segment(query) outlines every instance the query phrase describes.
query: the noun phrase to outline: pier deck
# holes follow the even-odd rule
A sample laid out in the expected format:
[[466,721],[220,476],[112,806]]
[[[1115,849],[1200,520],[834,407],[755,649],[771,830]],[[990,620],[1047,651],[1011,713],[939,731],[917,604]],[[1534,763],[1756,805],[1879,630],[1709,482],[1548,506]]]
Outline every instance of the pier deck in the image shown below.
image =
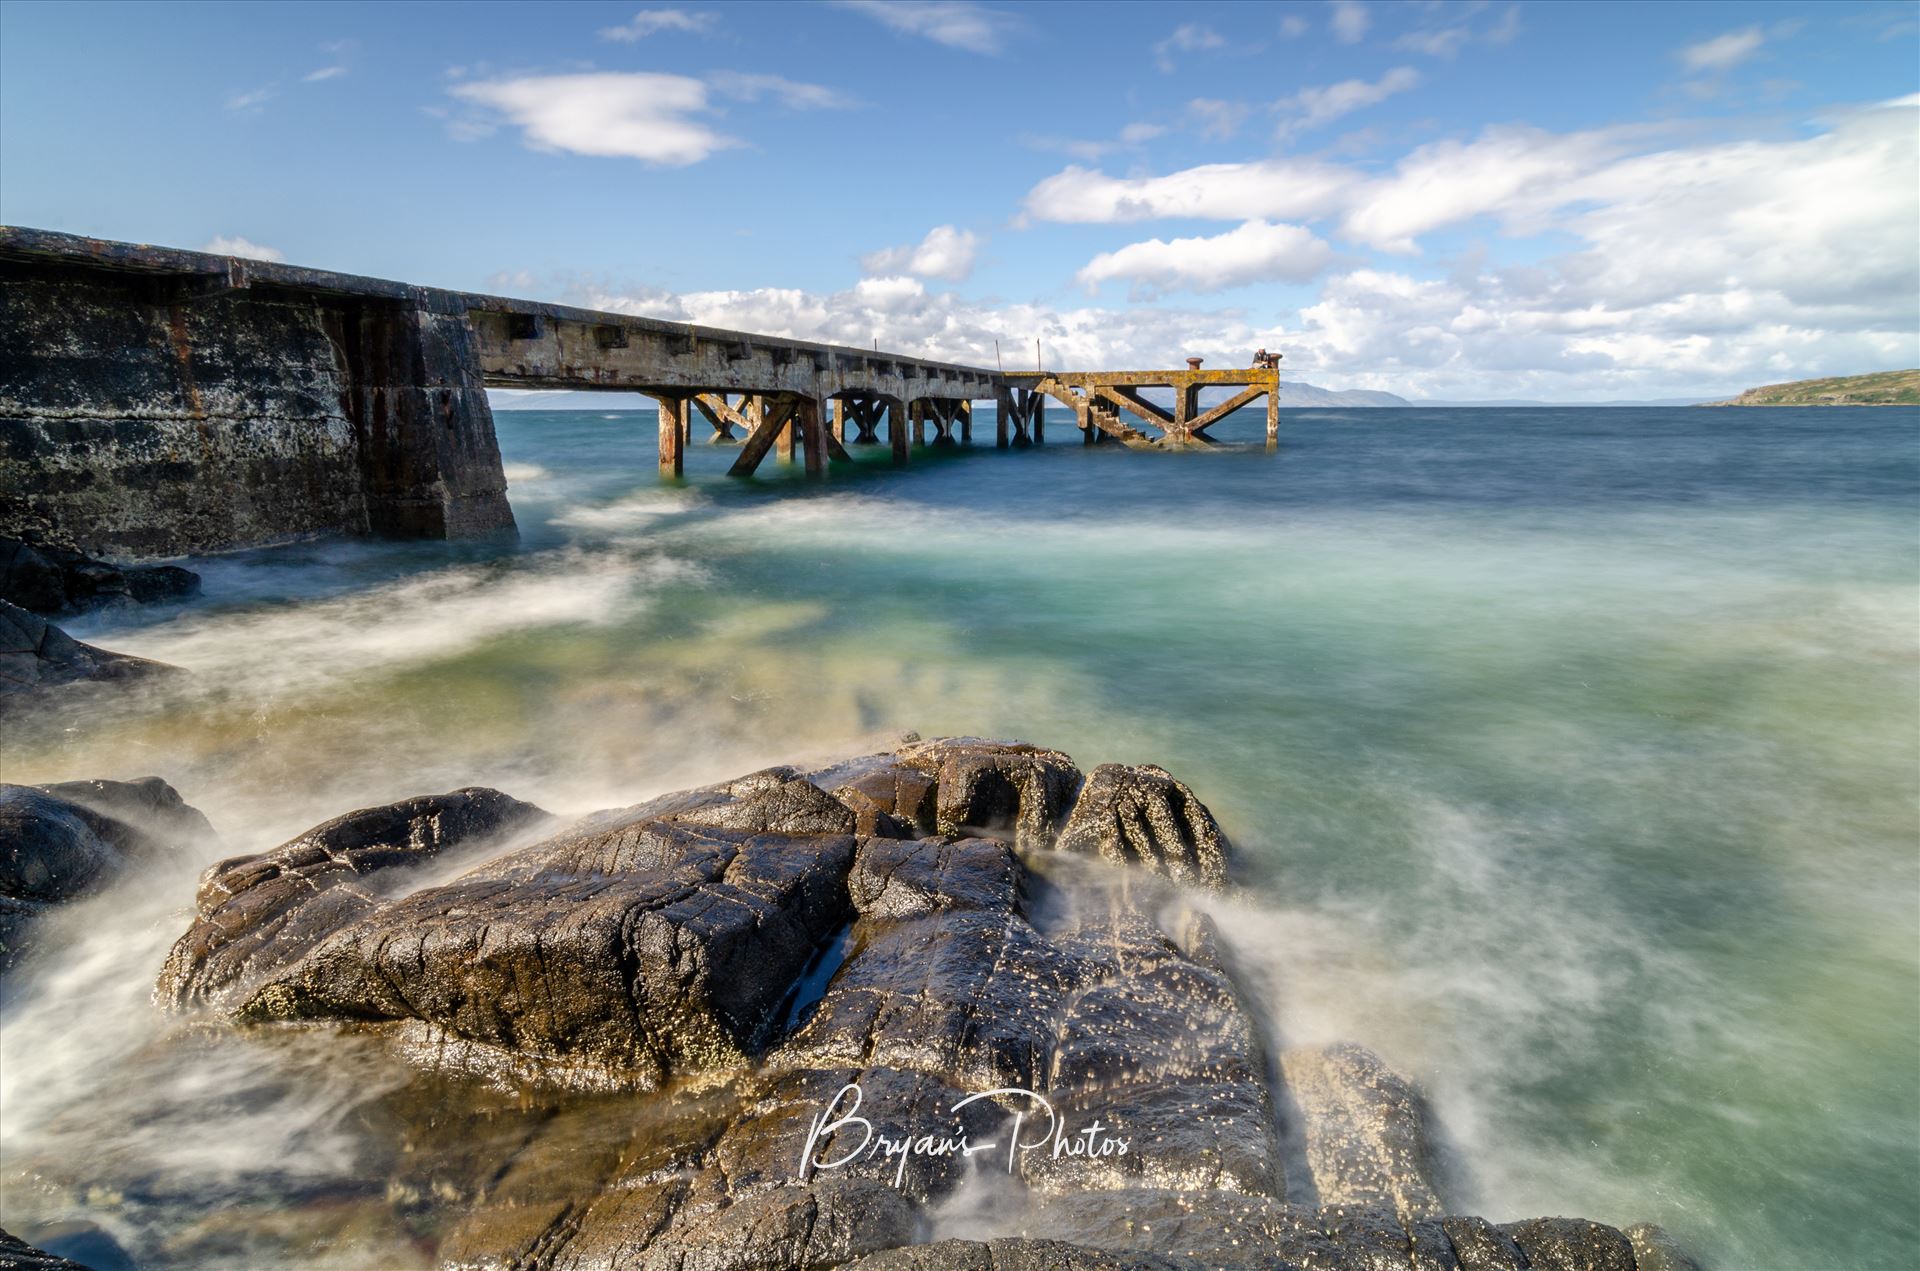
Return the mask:
[[[1266,393],[1269,441],[1277,429],[1277,369],[1012,374],[928,358],[384,280],[269,262],[0,225],[0,425],[9,436],[0,454],[0,533],[39,533],[95,551],[130,557],[219,550],[326,532],[457,538],[513,526],[486,388],[624,390],[657,400],[660,471],[678,477],[696,418],[720,441],[739,440],[733,475],[752,475],[769,455],[798,460],[816,477],[850,458],[849,446],[879,443],[882,423],[895,462],[908,462],[914,445],[970,445],[975,401],[997,402],[996,445],[1017,448],[1043,442],[1047,399],[1067,405],[1089,442],[1111,439],[1133,445],[1206,444],[1211,426]],[[1229,400],[1202,411],[1198,393],[1207,386],[1239,389]],[[1154,386],[1174,391],[1170,410],[1141,395]]]

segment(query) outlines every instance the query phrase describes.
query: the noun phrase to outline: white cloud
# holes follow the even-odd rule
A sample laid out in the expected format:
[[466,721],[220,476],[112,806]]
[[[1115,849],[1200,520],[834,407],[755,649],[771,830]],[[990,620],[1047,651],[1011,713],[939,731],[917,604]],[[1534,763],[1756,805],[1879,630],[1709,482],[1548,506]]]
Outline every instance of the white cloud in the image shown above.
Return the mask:
[[1291,116],[1282,121],[1279,132],[1282,137],[1326,123],[1357,110],[1374,105],[1393,95],[1410,90],[1420,84],[1420,73],[1408,67],[1398,67],[1387,71],[1376,83],[1355,79],[1324,86],[1302,88],[1298,93],[1277,103],[1277,107]]
[[285,258],[283,253],[276,249],[257,244],[241,236],[219,235],[208,241],[200,250],[213,254],[240,257],[269,262],[282,262]]
[[1259,281],[1305,281],[1319,272],[1333,255],[1327,244],[1300,226],[1251,220],[1235,229],[1216,236],[1145,240],[1097,256],[1078,272],[1075,280],[1092,291],[1105,281],[1122,280],[1132,283],[1134,294],[1148,297],[1179,289],[1208,292]]
[[1194,52],[1224,48],[1227,42],[1219,33],[1204,24],[1189,23],[1181,25],[1166,37],[1153,46],[1156,63],[1163,72],[1172,73],[1178,64],[1172,55],[1177,52]]
[[1731,32],[1682,48],[1679,56],[1691,72],[1723,72],[1749,59],[1765,42],[1765,35],[1759,27],[1750,27]]
[[1396,49],[1449,59],[1457,55],[1465,45],[1477,42],[1495,46],[1511,43],[1520,32],[1520,7],[1515,4],[1507,7],[1498,19],[1489,26],[1476,28],[1470,20],[1422,27],[1402,33],[1393,43]]
[[348,74],[348,67],[336,64],[318,68],[302,77],[302,82],[309,83],[321,82]]
[[711,12],[690,13],[676,8],[640,10],[627,22],[621,25],[601,29],[598,33],[600,39],[613,42],[634,43],[661,32],[676,32],[694,34],[710,34],[718,24],[718,14]]
[[1060,152],[1088,162],[1095,162],[1115,152],[1137,148],[1146,142],[1165,134],[1169,129],[1163,125],[1145,122],[1134,122],[1123,127],[1116,138],[1109,140],[1087,140],[1047,135],[1028,135],[1021,138],[1022,143],[1038,150]]
[[1159,177],[1115,178],[1073,165],[1037,184],[1024,201],[1024,215],[1034,220],[1075,223],[1104,223],[1166,218],[1198,218],[1232,220],[1259,218],[1297,220],[1318,217],[1346,205],[1352,188],[1365,179],[1357,173],[1334,165],[1307,160],[1278,159],[1252,162],[1201,165]]
[[1281,327],[1238,310],[1198,311],[1163,306],[1058,308],[1036,304],[984,305],[951,292],[929,293],[913,279],[865,279],[845,292],[821,293],[781,288],[686,293],[584,290],[567,297],[587,307],[731,329],[865,347],[877,340],[883,350],[974,365],[994,366],[996,340],[1008,367],[1030,364],[1036,339],[1041,342],[1047,364],[1062,367],[1177,366],[1186,355],[1243,366],[1254,349],[1279,342]]
[[1342,236],[1386,250],[1414,254],[1420,235],[1485,214],[1501,216],[1511,228],[1526,231],[1545,227],[1538,220],[1563,200],[1558,197],[1568,183],[1627,150],[1631,135],[1626,129],[1557,135],[1524,127],[1492,127],[1471,142],[1445,141],[1418,148],[1400,161],[1393,173],[1358,190],[1342,223]]
[[974,232],[960,230],[950,224],[931,229],[919,244],[889,248],[861,257],[862,268],[870,275],[905,274],[962,283],[972,272],[981,240]]
[[240,112],[257,112],[265,103],[277,94],[277,85],[268,85],[232,94],[224,103],[224,108],[229,111]]
[[1330,26],[1336,37],[1342,43],[1358,43],[1365,35],[1371,24],[1371,17],[1365,5],[1358,0],[1333,0]]
[[531,76],[460,83],[448,90],[457,98],[498,114],[521,128],[527,145],[535,149],[634,158],[664,166],[683,166],[704,160],[716,151],[741,144],[694,117],[709,112],[707,84],[686,76],[647,72]]
[[898,32],[927,39],[951,47],[982,54],[1000,53],[1008,37],[1020,26],[1019,19],[1009,13],[961,0],[835,0],[837,6],[862,14]]
[[1187,103],[1186,112],[1190,124],[1201,137],[1210,140],[1224,140],[1230,138],[1244,121],[1251,108],[1242,103],[1213,99],[1198,98]]
[[853,99],[829,87],[790,80],[777,75],[720,70],[709,74],[706,79],[714,90],[724,96],[751,103],[769,96],[791,109],[846,109],[856,105]]
[[1299,38],[1309,30],[1310,25],[1306,19],[1296,14],[1289,14],[1282,17],[1278,29],[1282,38],[1291,39]]

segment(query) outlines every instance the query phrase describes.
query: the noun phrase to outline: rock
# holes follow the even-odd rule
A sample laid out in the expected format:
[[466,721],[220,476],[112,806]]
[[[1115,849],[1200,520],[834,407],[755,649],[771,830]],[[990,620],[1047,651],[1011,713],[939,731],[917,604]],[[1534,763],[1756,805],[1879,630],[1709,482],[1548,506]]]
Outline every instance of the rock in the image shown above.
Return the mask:
[[160,778],[152,776],[129,782],[98,780],[85,780],[46,784],[36,787],[46,793],[133,826],[169,844],[181,847],[204,845],[218,836],[203,813],[187,804],[177,790]]
[[[817,948],[851,915],[845,884],[855,845],[851,836],[795,837],[647,821],[558,837],[356,917],[269,978],[237,1008],[243,1019],[418,1020],[457,1043],[474,1043],[584,1079],[654,1086],[673,1073],[696,1073],[737,1062],[767,1040],[776,1009]],[[479,1064],[486,1057],[458,1044],[441,1058]]]
[[1058,850],[1096,854],[1114,863],[1141,864],[1176,881],[1219,889],[1227,880],[1229,846],[1213,816],[1188,787],[1159,767],[1104,764],[1094,769],[1083,786],[1057,843]]
[[1381,1208],[1408,1220],[1438,1217],[1442,1207],[1432,1179],[1434,1154],[1428,1133],[1426,1104],[1419,1091],[1363,1048],[1345,1044],[1322,1048],[1293,1048],[1282,1053],[1280,1063],[1286,1090],[1293,1104],[1309,1170],[1312,1197],[1318,1204]]
[[1054,1240],[1004,1238],[984,1242],[952,1240],[894,1249],[864,1257],[848,1265],[847,1271],[1201,1271],[1202,1264],[1189,1259],[1137,1253],[1120,1253]]
[[[91,1271],[137,1271],[135,1263],[112,1235],[94,1223],[82,1221],[68,1221],[23,1229],[32,1244],[53,1260],[40,1265],[48,1267],[67,1267],[82,1266]],[[0,1269],[9,1266],[5,1245],[0,1242]],[[34,1266],[30,1261],[17,1265]]]
[[1618,1230],[1585,1220],[1564,1218],[1539,1218],[1500,1225],[1500,1230],[1508,1234],[1525,1254],[1530,1271],[1636,1271],[1635,1251],[1629,1239]]
[[95,1271],[85,1265],[31,1246],[0,1228],[0,1271]]
[[1081,774],[1066,754],[1030,745],[969,738],[943,738],[906,744],[895,752],[852,760],[807,774],[809,779],[876,824],[875,833],[900,833],[878,820],[883,815],[896,819],[911,836],[954,835],[1005,838],[1023,851],[1051,846],[1081,781]]
[[178,669],[165,664],[109,651],[76,641],[48,621],[10,602],[0,601],[0,696],[23,694],[79,681],[127,681]]
[[[192,830],[206,821],[163,782],[152,777],[141,783],[81,782],[43,788],[0,784],[0,971],[11,967],[28,948],[31,924],[45,908],[99,892],[136,862],[153,859],[193,836]],[[93,807],[114,808],[128,813],[129,821],[104,814]],[[149,833],[142,825],[154,826],[160,833]]]
[[[378,808],[332,822],[269,854],[223,862],[203,880],[200,917],[161,982],[249,1021],[335,1020],[386,1035],[417,1065],[416,1085],[386,1097],[395,1143],[385,1191],[417,1231],[444,1231],[435,1255],[448,1267],[717,1269],[863,1267],[1303,1268],[1307,1271],[1513,1271],[1578,1265],[1608,1271],[1627,1238],[1597,1225],[1543,1219],[1505,1229],[1439,1214],[1423,1102],[1412,1086],[1358,1047],[1290,1050],[1279,1059],[1305,1176],[1288,1179],[1265,1038],[1237,990],[1220,934],[1177,883],[1047,847],[1081,783],[1059,752],[962,738],[918,744],[804,774],[782,766],[603,814],[447,877],[449,836],[416,833],[414,815]],[[1208,861],[1205,810],[1159,769],[1114,768],[1088,782],[1087,835],[1147,833],[1130,857],[1175,875]],[[983,1171],[992,1177],[1000,1239],[912,1246]],[[433,886],[405,867],[439,859]]]
[[147,603],[196,595],[201,587],[198,575],[177,566],[120,567],[92,558],[70,548],[0,536],[0,598],[42,616],[74,614],[113,603]]
[[1661,1227],[1653,1224],[1640,1224],[1623,1229],[1623,1233],[1628,1239],[1634,1252],[1636,1271],[1703,1271],[1702,1266],[1683,1246]]
[[1440,1220],[1440,1225],[1451,1244],[1463,1271],[1527,1271],[1528,1263],[1524,1253],[1508,1234],[1479,1217],[1448,1217]]
[[208,869],[199,883],[196,923],[175,943],[160,974],[155,999],[176,1008],[199,1003],[229,1007],[326,936],[371,911],[383,897],[405,884],[410,870],[456,850],[496,841],[549,819],[543,811],[491,789],[476,787],[359,810],[325,822],[267,853],[227,858]]

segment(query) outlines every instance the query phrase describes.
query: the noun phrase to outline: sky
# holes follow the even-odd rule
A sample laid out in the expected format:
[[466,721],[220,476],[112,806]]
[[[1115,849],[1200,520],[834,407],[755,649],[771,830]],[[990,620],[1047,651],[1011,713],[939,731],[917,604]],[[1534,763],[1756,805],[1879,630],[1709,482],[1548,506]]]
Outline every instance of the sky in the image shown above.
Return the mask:
[[966,1],[747,4],[45,4],[0,0],[0,222],[314,266],[1010,368],[1125,369],[1171,366],[1188,355],[1243,366],[1259,346],[1285,354],[1284,374],[1327,388],[1381,388],[1410,398],[1592,400],[1726,395],[1758,383],[1920,366],[1920,8],[1911,3],[1525,3],[989,4]]

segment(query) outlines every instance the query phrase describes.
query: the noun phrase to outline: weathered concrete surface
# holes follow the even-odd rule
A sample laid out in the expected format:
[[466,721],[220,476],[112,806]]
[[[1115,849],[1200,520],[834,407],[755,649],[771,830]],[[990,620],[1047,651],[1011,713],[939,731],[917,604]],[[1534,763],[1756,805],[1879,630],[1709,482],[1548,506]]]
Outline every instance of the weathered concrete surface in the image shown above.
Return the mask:
[[[744,393],[783,403],[857,399],[867,403],[937,402],[953,418],[967,399],[996,396],[1002,378],[982,369],[892,354],[398,283],[278,264],[0,226],[0,510],[0,533],[31,535],[118,557],[157,556],[236,548],[326,532],[457,538],[512,528],[486,386],[634,389],[660,397],[682,436],[688,403],[699,394]],[[824,435],[808,446],[809,471],[823,468],[829,446]]]

